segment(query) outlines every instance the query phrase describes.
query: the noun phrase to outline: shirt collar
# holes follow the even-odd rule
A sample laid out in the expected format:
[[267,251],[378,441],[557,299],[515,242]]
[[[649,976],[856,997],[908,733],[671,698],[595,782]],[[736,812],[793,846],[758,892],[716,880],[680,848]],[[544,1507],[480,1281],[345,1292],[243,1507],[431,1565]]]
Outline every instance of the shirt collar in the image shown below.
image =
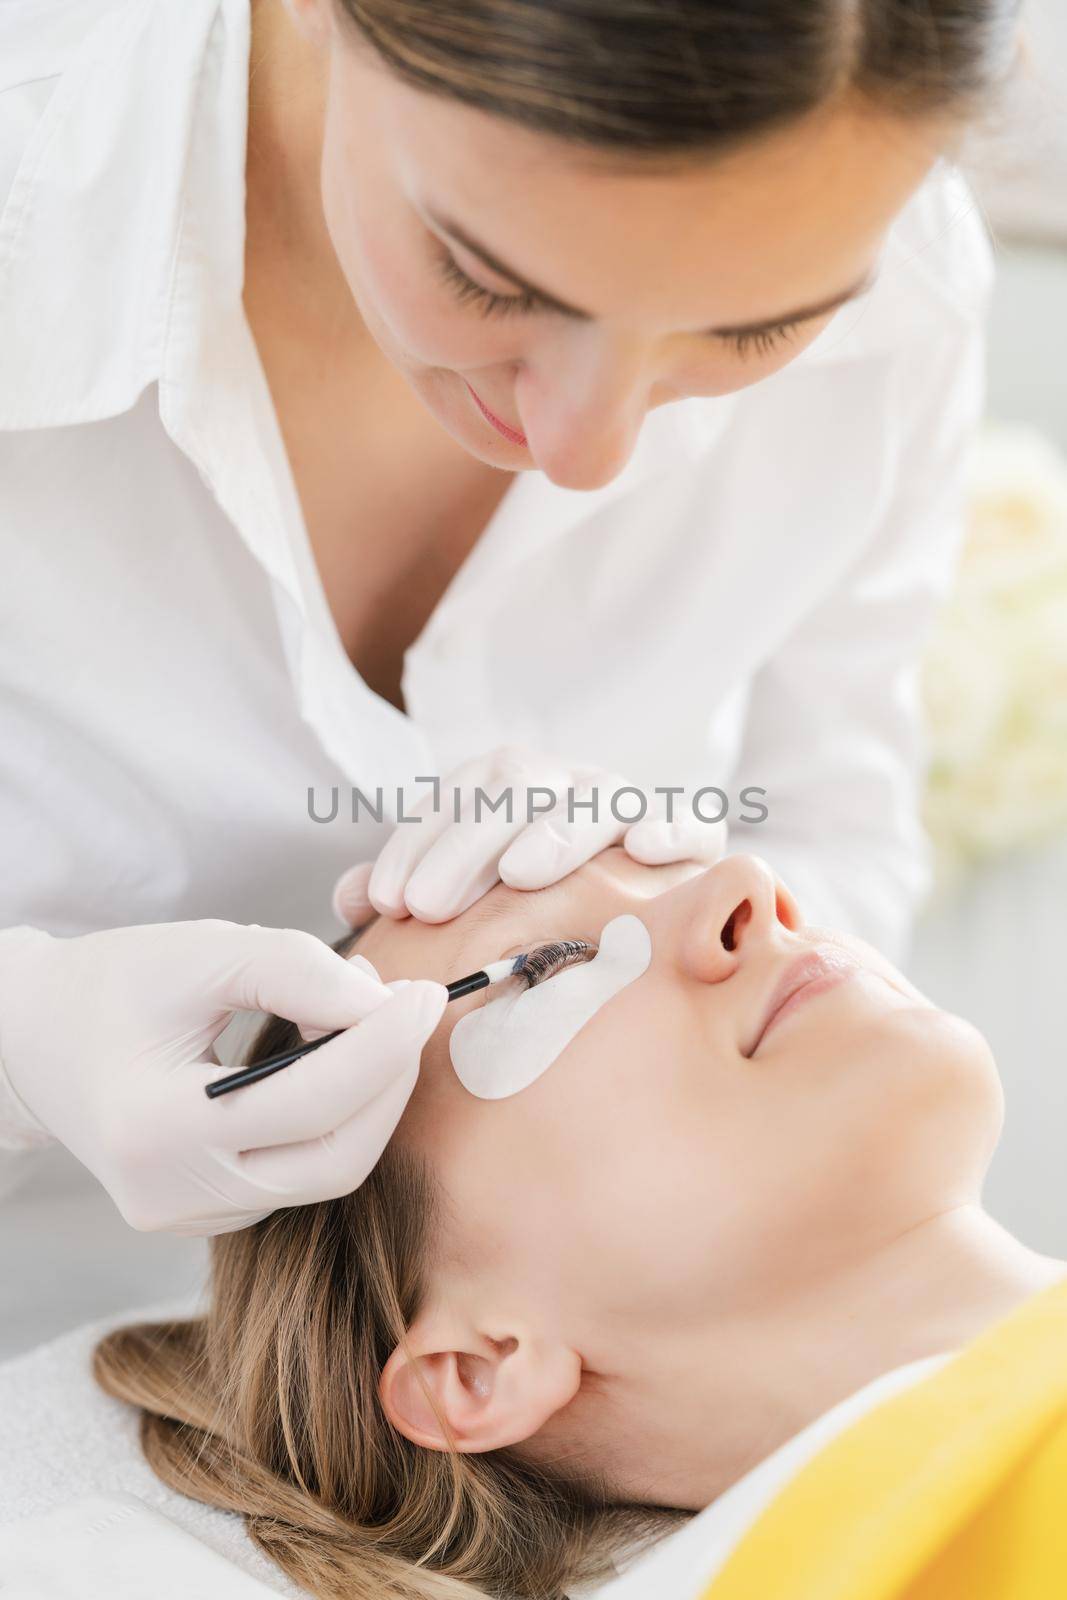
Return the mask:
[[[68,62],[28,142],[0,221],[0,428],[40,428],[101,420],[129,409],[146,386],[160,376],[169,326],[173,269],[184,220],[183,200],[194,139],[201,137],[200,95],[209,66],[232,72],[247,23],[248,0],[182,0],[178,5],[131,2],[100,15]],[[211,253],[205,264],[233,274],[234,263],[226,259],[227,240],[199,240]]]

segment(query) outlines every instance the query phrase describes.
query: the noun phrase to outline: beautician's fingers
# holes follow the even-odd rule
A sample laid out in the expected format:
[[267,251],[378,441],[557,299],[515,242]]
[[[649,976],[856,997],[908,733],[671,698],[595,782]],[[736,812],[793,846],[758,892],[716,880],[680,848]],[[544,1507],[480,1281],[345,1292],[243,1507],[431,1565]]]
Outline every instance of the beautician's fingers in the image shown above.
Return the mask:
[[[572,777],[570,769],[541,753],[508,747],[463,765],[445,780],[442,808],[428,815],[423,808],[432,805],[432,794],[415,811],[424,816],[423,824],[399,825],[379,856],[368,890],[377,908],[390,915],[411,914],[426,922],[441,922],[461,914],[499,880],[498,863],[503,852],[526,827],[530,790],[543,790],[542,801],[564,790]],[[459,821],[455,820],[455,794],[459,795]]]
[[374,917],[375,911],[368,894],[368,887],[375,863],[370,861],[357,863],[342,874],[334,886],[332,898],[332,908],[337,919],[350,928],[356,928]]
[[[380,975],[370,961],[360,954],[356,953],[344,958],[352,965],[367,973],[377,984],[382,982]],[[302,1038],[308,1043],[337,1030],[330,1028],[313,1028],[305,1026],[299,1029]],[[385,987],[394,992],[411,980],[401,978],[389,982]]]
[[[557,882],[621,839],[631,824],[614,816],[610,806],[611,796],[627,786],[619,775],[597,770],[571,775],[568,787],[574,793],[565,795],[551,813],[527,826],[499,859],[499,877],[508,886],[526,890],[540,889]],[[589,806],[594,795],[596,799],[596,821]]]
[[[436,796],[431,789],[409,813],[420,820],[399,823],[368,874],[365,864],[346,873],[335,888],[334,907],[351,926],[366,915],[368,904],[384,915],[400,919],[409,914],[427,922],[441,922],[461,914],[499,881],[520,889],[540,889],[560,880],[607,847],[623,841],[635,825],[615,816],[612,805],[619,790],[640,794],[621,775],[608,770],[565,763],[536,751],[511,745],[466,762],[449,775]],[[674,860],[690,854],[690,845],[646,829],[634,837],[634,858]],[[692,834],[696,846],[695,859],[716,859],[722,848],[709,849],[708,825]],[[547,804],[552,808],[531,822],[528,818]],[[597,801],[595,819],[590,801]]]
[[389,1000],[389,990],[362,967],[346,960],[321,940],[303,930],[218,923],[213,967],[201,990],[202,1003],[224,1012],[247,1009],[281,1015],[301,1027],[330,1031],[357,1023]]
[[728,829],[725,820],[705,823],[695,816],[686,816],[669,822],[662,818],[650,817],[631,825],[624,834],[622,842],[629,855],[638,861],[652,866],[686,860],[713,864],[725,855],[728,843]]
[[362,1183],[378,1160],[392,1136],[418,1080],[417,1063],[354,1116],[324,1136],[274,1148],[249,1151],[240,1158],[243,1176],[255,1191],[270,1195],[272,1206],[302,1205],[345,1195]]
[[454,825],[451,798],[454,790],[463,791],[476,782],[485,769],[485,757],[477,757],[463,763],[449,775],[445,785],[445,802],[434,809],[435,796],[432,789],[407,811],[404,821],[398,823],[373,865],[367,891],[371,906],[381,914],[402,919],[411,914],[405,902],[404,892],[411,874],[427,852],[448,828]]
[[[354,953],[346,958],[354,965],[357,965],[378,982],[382,981],[377,970],[371,962],[360,953]],[[393,980],[389,987],[394,987],[397,982],[402,982],[407,980]]]
[[526,822],[526,790],[516,784],[511,821],[503,811],[498,815],[483,814],[479,817],[473,812],[473,802],[466,807],[460,823],[452,825],[438,840],[414,871],[405,889],[405,902],[412,914],[425,922],[438,923],[460,915],[490,890],[501,878],[499,865],[502,857],[529,826]]
[[202,1094],[197,1104],[202,1136],[209,1146],[236,1152],[290,1144],[327,1135],[368,1106],[383,1090],[418,1064],[423,1047],[440,1020],[449,996],[444,985],[427,980],[412,981],[353,1028],[270,1076],[210,1101]]

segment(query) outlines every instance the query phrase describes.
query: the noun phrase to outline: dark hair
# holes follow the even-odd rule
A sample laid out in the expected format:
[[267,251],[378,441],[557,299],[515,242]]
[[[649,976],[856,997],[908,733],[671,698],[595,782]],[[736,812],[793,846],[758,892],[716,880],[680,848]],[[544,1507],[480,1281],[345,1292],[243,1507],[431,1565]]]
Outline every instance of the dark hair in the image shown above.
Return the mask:
[[703,156],[793,121],[847,91],[906,113],[941,112],[971,115],[1005,77],[1015,56],[1017,0],[644,0],[337,0],[362,37],[404,82],[577,145],[618,158]]

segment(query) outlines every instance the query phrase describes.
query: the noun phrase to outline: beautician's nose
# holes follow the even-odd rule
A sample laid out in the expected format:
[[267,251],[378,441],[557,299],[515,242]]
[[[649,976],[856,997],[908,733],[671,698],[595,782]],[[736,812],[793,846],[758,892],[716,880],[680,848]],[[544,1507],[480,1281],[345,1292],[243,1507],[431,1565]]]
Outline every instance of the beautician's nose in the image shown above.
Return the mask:
[[803,919],[793,896],[761,857],[740,854],[727,856],[687,886],[694,898],[684,911],[685,933],[680,955],[681,964],[690,975],[707,984],[724,981],[761,950],[803,925]]
[[632,456],[647,413],[648,392],[647,349],[643,342],[617,333],[610,336],[593,324],[568,329],[547,354],[517,379],[516,392],[521,398],[521,413],[530,444],[541,470],[560,487],[588,490],[601,487],[615,478]]

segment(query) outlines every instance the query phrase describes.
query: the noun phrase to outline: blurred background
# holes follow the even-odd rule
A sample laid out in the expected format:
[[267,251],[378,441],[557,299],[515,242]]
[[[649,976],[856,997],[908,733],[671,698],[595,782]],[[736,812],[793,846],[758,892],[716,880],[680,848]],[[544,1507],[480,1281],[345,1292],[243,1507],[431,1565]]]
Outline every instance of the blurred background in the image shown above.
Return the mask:
[[[1028,0],[1029,55],[1012,93],[969,142],[963,161],[995,241],[999,271],[990,329],[988,425],[975,458],[971,485],[968,542],[957,591],[942,620],[925,670],[931,761],[926,819],[936,848],[937,886],[920,924],[909,975],[934,1001],[975,1021],[992,1041],[1006,1086],[1008,1120],[986,1194],[992,1212],[1036,1247],[1067,1256],[1067,1023],[1063,1017],[1067,994],[1067,4],[1062,0]],[[196,1296],[207,1256],[201,1241],[139,1235],[126,1228],[101,1190],[87,1194],[84,1177],[70,1158],[51,1150],[25,1163],[25,1177],[5,1202],[0,1240],[0,1359],[83,1322],[121,1309]],[[64,1239],[63,1272],[56,1272],[55,1237]]]
[[936,849],[937,888],[920,924],[908,975],[933,1000],[972,1019],[992,1041],[1005,1085],[1007,1121],[985,1195],[991,1212],[1036,1248],[1067,1255],[1067,774],[1067,7],[1062,0],[1027,0],[1028,56],[1010,95],[969,143],[963,162],[994,239],[999,269],[990,327],[988,421],[972,471],[968,541],[955,595],[944,615],[927,661],[926,690],[932,760],[926,820]]

